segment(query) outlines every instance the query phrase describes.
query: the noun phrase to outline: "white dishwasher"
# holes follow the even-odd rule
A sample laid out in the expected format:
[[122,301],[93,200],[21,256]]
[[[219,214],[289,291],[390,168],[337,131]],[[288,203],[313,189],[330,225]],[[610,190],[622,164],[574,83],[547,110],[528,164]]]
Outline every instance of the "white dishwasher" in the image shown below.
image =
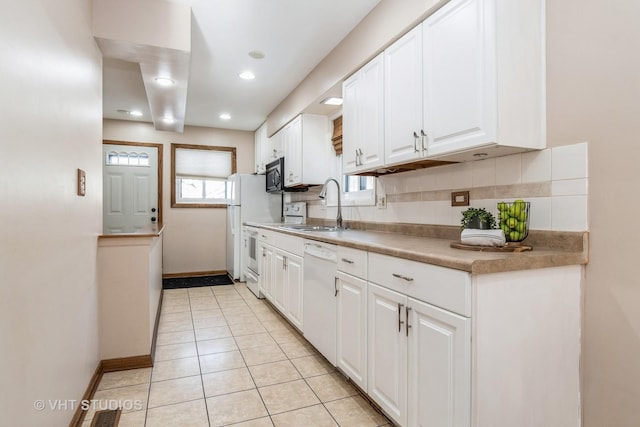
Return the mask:
[[335,366],[336,358],[336,286],[337,265],[336,245],[305,240],[304,250],[303,277],[303,315],[304,335],[307,340],[322,353],[325,358]]

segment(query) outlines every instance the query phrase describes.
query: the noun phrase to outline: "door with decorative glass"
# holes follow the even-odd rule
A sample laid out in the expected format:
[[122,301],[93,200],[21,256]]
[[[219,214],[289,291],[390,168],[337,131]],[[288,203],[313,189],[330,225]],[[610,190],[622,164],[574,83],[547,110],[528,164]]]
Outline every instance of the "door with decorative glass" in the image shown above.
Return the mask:
[[158,203],[158,149],[152,146],[103,144],[103,232],[107,234],[140,232],[157,224],[159,220]]

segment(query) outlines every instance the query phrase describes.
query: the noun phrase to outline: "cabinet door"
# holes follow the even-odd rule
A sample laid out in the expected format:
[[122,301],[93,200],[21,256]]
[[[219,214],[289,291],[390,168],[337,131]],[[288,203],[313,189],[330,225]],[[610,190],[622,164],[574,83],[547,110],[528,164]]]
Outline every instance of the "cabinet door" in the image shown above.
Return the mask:
[[423,22],[424,92],[424,127],[427,135],[428,155],[433,156],[453,151],[457,151],[492,143],[496,141],[497,114],[496,97],[495,13],[493,0],[453,0]]
[[283,143],[284,147],[285,167],[285,186],[290,186],[297,185],[302,183],[302,169],[303,165],[302,152],[302,116],[297,116],[292,122],[287,125],[284,131],[284,138]]
[[287,304],[286,314],[290,321],[301,331],[303,331],[303,277],[302,258],[295,256],[287,256],[285,266],[285,277],[287,296],[286,300]]
[[337,273],[337,366],[356,384],[363,390],[367,390],[367,350],[366,346],[367,340],[367,282],[342,272]]
[[273,283],[273,250],[268,246],[261,244],[259,249],[260,257],[260,262],[259,269],[260,273],[259,278],[259,287],[260,291],[268,300],[273,301],[272,289]]
[[355,172],[359,169],[358,149],[359,149],[362,122],[358,112],[359,108],[358,89],[361,79],[361,73],[358,72],[344,82],[343,87],[343,144],[342,165],[344,174]]
[[271,162],[279,158],[284,156],[283,143],[283,131],[285,130],[280,130],[268,139],[268,147],[266,151],[266,163]]
[[273,250],[273,260],[272,264],[273,272],[272,276],[273,278],[272,293],[273,297],[272,301],[276,308],[282,313],[286,313],[286,287],[285,266],[286,258],[284,254],[278,250]]
[[385,165],[384,164],[384,81],[383,77],[384,69],[384,55],[381,53],[367,64],[360,70],[361,75],[360,106],[361,110],[360,114],[361,118],[360,146],[362,150],[359,161],[363,169],[367,170]]
[[266,124],[264,124],[256,130],[254,137],[254,147],[255,169],[255,174],[261,174],[265,172],[265,161],[268,157],[267,147],[268,141],[267,135]]
[[343,83],[343,172],[347,174],[365,169],[375,168],[383,165],[384,159],[384,141],[383,66],[384,62],[383,54],[380,54]]
[[389,416],[401,426],[407,425],[407,343],[404,324],[404,316],[407,299],[404,295],[373,284],[368,283],[368,328],[367,332],[368,342],[368,385],[367,389],[369,396],[381,406]]
[[422,140],[421,135],[423,118],[422,59],[422,27],[419,25],[384,51],[384,124],[385,146],[385,165],[396,164],[420,158],[422,154]]
[[470,427],[471,387],[470,381],[471,371],[471,320],[408,297],[409,316],[408,343],[408,426]]

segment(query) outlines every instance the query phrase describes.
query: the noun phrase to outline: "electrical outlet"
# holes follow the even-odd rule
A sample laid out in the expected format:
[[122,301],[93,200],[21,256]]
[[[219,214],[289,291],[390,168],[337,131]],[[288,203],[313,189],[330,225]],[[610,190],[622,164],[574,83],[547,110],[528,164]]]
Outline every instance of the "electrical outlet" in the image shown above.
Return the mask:
[[469,191],[461,191],[457,192],[452,192],[451,195],[451,206],[468,206],[470,205],[469,196]]
[[387,202],[386,195],[378,195],[377,198],[377,202],[376,204],[377,208],[382,209],[386,209],[387,205]]
[[321,211],[326,211],[326,201],[325,199],[321,199],[320,202],[320,207]]

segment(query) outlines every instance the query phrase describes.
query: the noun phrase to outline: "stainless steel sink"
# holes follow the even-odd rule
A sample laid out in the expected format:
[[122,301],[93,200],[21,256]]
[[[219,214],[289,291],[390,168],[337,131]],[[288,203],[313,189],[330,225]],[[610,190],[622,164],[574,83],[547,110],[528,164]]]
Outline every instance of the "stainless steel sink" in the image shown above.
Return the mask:
[[307,231],[328,232],[341,230],[334,226],[313,225],[299,224],[292,224],[290,225],[281,225],[280,228],[293,230],[298,231]]

